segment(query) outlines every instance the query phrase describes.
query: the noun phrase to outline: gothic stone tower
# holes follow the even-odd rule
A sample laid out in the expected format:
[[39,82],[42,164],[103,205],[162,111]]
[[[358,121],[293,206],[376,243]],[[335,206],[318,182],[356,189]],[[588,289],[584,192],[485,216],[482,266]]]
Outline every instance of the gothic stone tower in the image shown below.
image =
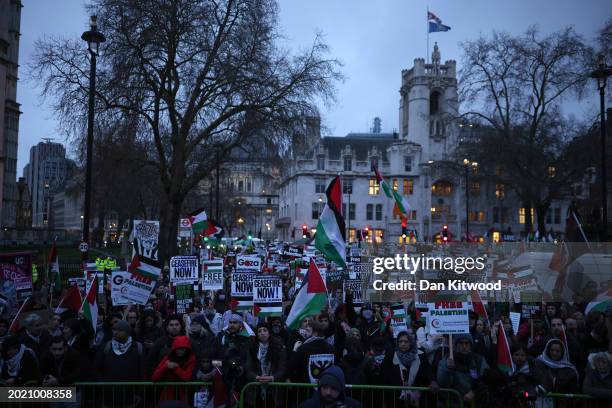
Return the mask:
[[400,138],[419,144],[422,148],[421,158],[422,162],[445,159],[454,147],[457,131],[456,121],[458,110],[458,104],[456,70],[456,61],[450,60],[441,65],[440,52],[436,42],[432,55],[432,63],[427,65],[422,58],[415,59],[413,68],[408,70],[402,70],[402,84],[400,90],[399,127]]

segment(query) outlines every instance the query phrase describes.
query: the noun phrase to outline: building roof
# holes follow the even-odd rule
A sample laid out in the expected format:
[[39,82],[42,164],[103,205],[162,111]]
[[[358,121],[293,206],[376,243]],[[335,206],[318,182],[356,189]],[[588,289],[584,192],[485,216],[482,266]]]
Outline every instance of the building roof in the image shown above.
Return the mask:
[[398,133],[350,133],[344,137],[323,137],[318,144],[306,154],[306,157],[312,158],[320,143],[327,149],[330,160],[340,160],[342,150],[349,144],[355,153],[356,161],[364,161],[368,160],[368,153],[375,145],[382,154],[383,161],[387,161],[386,151],[387,147],[398,140]]

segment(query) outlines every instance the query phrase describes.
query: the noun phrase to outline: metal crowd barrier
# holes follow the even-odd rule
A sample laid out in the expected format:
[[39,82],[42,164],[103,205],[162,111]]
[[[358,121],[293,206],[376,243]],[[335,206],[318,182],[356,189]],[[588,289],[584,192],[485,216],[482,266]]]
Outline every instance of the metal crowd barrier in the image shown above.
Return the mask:
[[[441,388],[436,395],[425,387],[411,387],[368,385],[347,385],[345,395],[359,401],[363,408],[406,408],[414,406],[425,407],[464,407],[462,396],[454,389]],[[300,403],[311,397],[315,391],[316,385],[312,384],[283,382],[279,383],[274,382],[266,384],[255,382],[245,384],[240,395],[239,408],[272,408],[285,407],[289,408],[298,407]],[[411,405],[413,401],[417,402]]]

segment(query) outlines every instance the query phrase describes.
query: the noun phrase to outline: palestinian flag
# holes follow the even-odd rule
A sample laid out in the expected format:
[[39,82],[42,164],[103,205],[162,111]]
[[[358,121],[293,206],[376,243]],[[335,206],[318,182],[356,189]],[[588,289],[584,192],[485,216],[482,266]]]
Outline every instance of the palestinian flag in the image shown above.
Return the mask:
[[325,257],[343,267],[346,267],[346,248],[345,225],[344,219],[342,215],[342,193],[340,177],[336,176],[329,185],[326,191],[327,199],[327,203],[319,217],[315,237],[315,247],[322,252]]
[[73,285],[66,291],[64,295],[61,299],[55,311],[56,314],[60,314],[68,310],[72,310],[78,313],[80,309],[82,302],[80,291],[77,285]]
[[382,189],[387,197],[391,199],[392,197],[393,199],[392,191],[388,185],[384,180],[378,171],[379,170],[375,167],[377,166],[372,165],[372,169],[375,173],[377,181],[379,185]]
[[408,214],[409,204],[405,197],[404,197],[397,192],[397,191],[393,190],[393,196],[395,200],[395,202],[398,208],[401,213],[406,215]]
[[59,267],[59,263],[57,253],[56,242],[54,239],[51,249],[48,262],[49,264],[50,279],[53,283],[53,288],[55,291],[59,291],[61,287],[60,272]]
[[28,297],[21,306],[17,312],[17,313],[14,318],[9,327],[9,332],[15,334],[17,334],[21,327],[20,325],[20,321],[23,313],[27,311],[30,307],[30,297]]
[[511,355],[508,341],[507,340],[502,321],[500,321],[498,326],[497,345],[498,365],[498,369],[503,372],[509,375],[515,370],[514,364]]
[[488,322],[488,315],[485,307],[483,303],[480,295],[478,291],[479,290],[472,290],[471,293],[471,299],[472,305],[474,312],[486,322]]
[[242,330],[237,334],[244,337],[255,337],[256,335],[248,323],[244,322],[243,322],[242,326]]
[[157,280],[161,272],[161,268],[158,267],[154,261],[146,258],[135,255],[132,261],[128,267],[128,271],[134,274],[140,275],[140,277],[146,278],[155,281]]
[[89,321],[93,329],[94,335],[95,336],[97,325],[98,310],[97,299],[98,284],[97,280],[97,276],[94,275],[94,277],[81,308],[83,312],[85,319]]
[[585,311],[585,315],[587,315],[592,311],[598,311],[603,313],[609,308],[607,307],[612,307],[612,287],[606,292],[604,292],[598,295],[593,301],[589,302],[587,306]]
[[298,329],[301,322],[305,317],[314,315],[320,313],[327,305],[327,295],[326,288],[316,264],[311,257],[309,270],[295,299],[286,321],[287,326],[291,329]]
[[207,223],[207,216],[206,211],[202,210],[196,212],[189,217],[194,235],[198,235],[206,229]]

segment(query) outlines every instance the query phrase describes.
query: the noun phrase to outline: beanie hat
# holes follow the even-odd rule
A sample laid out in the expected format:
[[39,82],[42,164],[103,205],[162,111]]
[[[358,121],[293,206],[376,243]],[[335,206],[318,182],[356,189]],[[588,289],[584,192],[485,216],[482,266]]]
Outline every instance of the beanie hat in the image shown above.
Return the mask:
[[456,345],[459,341],[465,340],[469,341],[472,346],[473,344],[473,339],[470,333],[463,333],[461,334],[453,335],[454,344]]
[[206,327],[207,325],[208,327],[208,323],[206,320],[205,316],[201,314],[196,314],[195,316],[191,318],[191,322],[194,323],[194,322]]
[[128,322],[124,320],[120,320],[116,322],[113,327],[113,330],[121,331],[125,332],[129,334],[131,332],[131,328]]
[[323,372],[319,380],[319,385],[322,386],[329,386],[333,388],[338,391],[342,391],[343,387],[339,379],[334,375],[328,372]]

